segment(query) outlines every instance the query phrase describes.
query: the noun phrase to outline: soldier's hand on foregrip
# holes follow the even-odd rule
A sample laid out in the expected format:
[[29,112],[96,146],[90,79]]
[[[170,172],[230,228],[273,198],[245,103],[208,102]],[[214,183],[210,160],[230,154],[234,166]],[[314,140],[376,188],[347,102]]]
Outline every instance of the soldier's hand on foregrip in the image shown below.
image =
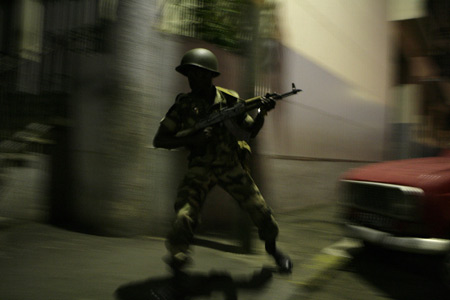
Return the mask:
[[262,105],[260,108],[260,113],[262,113],[264,114],[271,110],[275,108],[276,104],[276,100],[273,99],[271,94],[266,94],[266,96],[262,97],[261,98]]

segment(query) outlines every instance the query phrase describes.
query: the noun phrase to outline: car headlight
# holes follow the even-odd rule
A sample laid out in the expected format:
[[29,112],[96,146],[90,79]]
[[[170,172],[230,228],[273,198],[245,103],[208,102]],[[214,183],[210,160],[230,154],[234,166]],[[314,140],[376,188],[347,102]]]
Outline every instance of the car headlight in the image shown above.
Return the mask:
[[343,180],[341,183],[341,204],[352,206],[365,210],[382,214],[397,218],[412,220],[416,220],[419,216],[419,212],[420,198],[423,194],[423,190],[418,188],[398,185],[374,182]]
[[389,202],[389,214],[397,217],[406,219],[415,220],[419,218],[419,214],[420,198],[423,194],[423,190],[418,188],[401,186],[396,186],[399,192],[396,197],[391,198]]

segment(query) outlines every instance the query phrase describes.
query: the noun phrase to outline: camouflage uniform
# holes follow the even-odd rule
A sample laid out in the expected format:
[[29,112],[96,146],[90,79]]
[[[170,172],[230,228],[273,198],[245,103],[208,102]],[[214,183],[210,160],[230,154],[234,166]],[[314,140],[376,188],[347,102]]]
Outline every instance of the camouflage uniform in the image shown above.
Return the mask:
[[[200,212],[206,197],[211,188],[217,184],[230,194],[244,210],[248,212],[252,220],[259,230],[259,237],[265,241],[274,241],[278,233],[278,226],[260,192],[253,180],[246,165],[245,158],[250,152],[250,147],[245,141],[237,139],[224,124],[213,127],[212,134],[205,148],[200,149],[192,148],[190,153],[187,172],[179,187],[175,207],[177,215],[173,227],[168,236],[166,246],[171,254],[186,253],[192,240],[195,229],[199,221]],[[180,94],[160,124],[174,134],[181,130],[192,127],[197,121],[203,118],[213,111],[239,100],[236,92],[216,87],[216,97],[212,106],[203,99],[197,98],[192,94]],[[254,120],[248,115],[244,115],[240,120],[236,120],[244,129],[249,128]]]

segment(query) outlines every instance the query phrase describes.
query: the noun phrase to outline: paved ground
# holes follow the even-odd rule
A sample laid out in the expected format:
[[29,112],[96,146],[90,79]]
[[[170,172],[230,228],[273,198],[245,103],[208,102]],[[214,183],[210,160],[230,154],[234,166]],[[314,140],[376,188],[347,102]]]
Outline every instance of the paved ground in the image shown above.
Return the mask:
[[178,281],[179,285],[174,285],[174,278],[161,259],[166,254],[163,239],[145,236],[132,238],[115,238],[89,235],[65,230],[37,222],[22,222],[5,219],[0,222],[0,299],[5,300],[74,299],[79,300],[102,299],[168,299],[176,294],[180,300],[184,298],[179,294],[189,295],[190,299],[278,299],[301,299],[311,289],[317,288],[327,278],[328,272],[347,260],[339,251],[339,244],[327,247],[342,239],[340,228],[336,216],[336,205],[321,205],[277,216],[282,229],[279,244],[294,260],[294,271],[289,276],[273,272],[274,263],[264,252],[262,243],[255,241],[254,253],[246,255],[227,251],[226,247],[214,247],[231,242],[204,237],[193,248],[194,263]]
[[[194,264],[176,281],[162,260],[166,252],[163,238],[144,236],[129,238],[115,238],[91,235],[54,227],[39,221],[45,219],[45,208],[40,206],[42,194],[37,187],[45,185],[31,180],[38,178],[45,180],[45,161],[37,160],[31,169],[9,168],[2,178],[11,181],[3,183],[1,191],[0,216],[9,216],[0,220],[0,300],[57,299],[91,300],[96,299],[117,299],[121,300],[154,299],[186,299],[278,299],[306,299],[311,290],[316,291],[325,282],[332,271],[347,261],[346,252],[340,251],[340,246],[348,249],[348,245],[335,244],[343,238],[337,215],[337,206],[333,204],[310,207],[276,216],[281,228],[279,246],[294,260],[294,272],[288,275],[274,272],[274,262],[265,253],[262,242],[258,241],[254,232],[253,253],[244,255],[236,252],[238,242],[202,236],[193,247]],[[23,182],[33,182],[37,186],[31,186]]]

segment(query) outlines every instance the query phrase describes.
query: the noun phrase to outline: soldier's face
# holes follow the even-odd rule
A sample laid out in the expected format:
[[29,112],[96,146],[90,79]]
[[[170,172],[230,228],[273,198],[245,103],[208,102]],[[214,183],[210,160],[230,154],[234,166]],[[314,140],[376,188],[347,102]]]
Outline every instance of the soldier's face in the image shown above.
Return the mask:
[[191,88],[193,92],[205,92],[209,91],[212,85],[212,83],[213,73],[207,70],[199,68],[193,67],[194,68],[190,68],[187,72],[187,76],[189,81],[190,88]]

